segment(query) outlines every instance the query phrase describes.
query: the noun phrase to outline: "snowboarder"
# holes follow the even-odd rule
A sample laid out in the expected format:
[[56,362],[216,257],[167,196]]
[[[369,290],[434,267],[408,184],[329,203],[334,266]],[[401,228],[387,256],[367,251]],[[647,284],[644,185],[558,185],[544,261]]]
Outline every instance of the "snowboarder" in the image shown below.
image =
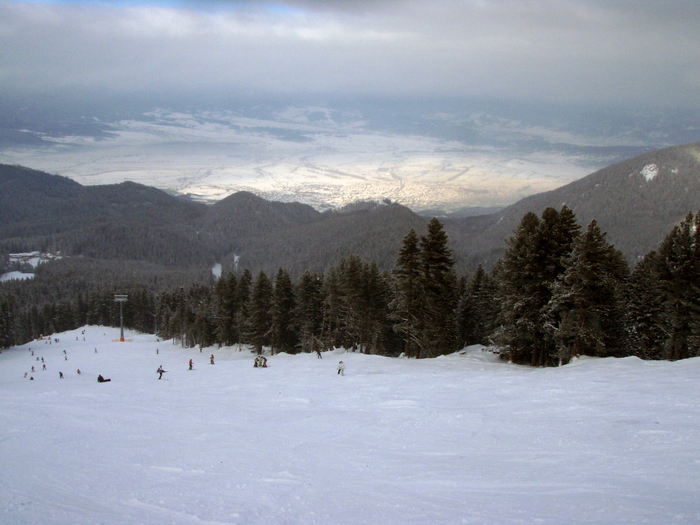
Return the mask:
[[189,370],[192,370],[193,368],[193,361],[191,358],[189,361]]
[[161,364],[158,368],[157,372],[159,375],[159,380],[162,379],[162,374],[166,372],[163,368]]
[[336,372],[340,375],[344,375],[344,372],[345,366],[343,362],[344,361],[340,361],[338,367],[338,372]]
[[214,365],[214,356],[215,355],[211,354],[210,359],[210,364],[213,365]]
[[98,383],[109,382],[112,380],[110,379],[105,379],[102,375],[98,375],[97,381]]

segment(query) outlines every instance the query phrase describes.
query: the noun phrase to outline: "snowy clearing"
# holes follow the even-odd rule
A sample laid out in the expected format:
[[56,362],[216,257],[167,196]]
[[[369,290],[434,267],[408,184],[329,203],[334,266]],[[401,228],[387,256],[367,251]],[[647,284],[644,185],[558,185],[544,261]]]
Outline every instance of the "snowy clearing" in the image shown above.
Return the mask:
[[[700,358],[674,362],[644,362],[637,359],[581,359],[559,369],[535,369],[498,362],[493,355],[478,348],[437,359],[420,361],[341,353],[268,356],[268,369],[254,369],[252,353],[235,349],[184,349],[149,335],[126,333],[131,342],[116,342],[118,328],[88,327],[56,336],[60,342],[37,341],[1,352],[0,362],[0,524],[52,524],[493,524],[696,523],[700,521],[700,380]],[[340,359],[346,363],[345,377],[335,373]],[[167,372],[160,381],[155,370],[162,364]],[[112,382],[98,384],[98,373]]]

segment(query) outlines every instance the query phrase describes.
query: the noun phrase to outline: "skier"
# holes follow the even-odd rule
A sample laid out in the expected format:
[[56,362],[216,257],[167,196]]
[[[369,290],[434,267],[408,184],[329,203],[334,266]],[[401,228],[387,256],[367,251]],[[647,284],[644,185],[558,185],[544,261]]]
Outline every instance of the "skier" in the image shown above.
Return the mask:
[[254,367],[256,368],[260,366],[260,360],[259,356],[256,356],[254,363]]
[[260,356],[260,366],[263,367],[267,367],[267,360],[264,356]]
[[193,361],[191,358],[189,361],[189,370],[192,370],[193,368]]
[[211,354],[210,359],[210,364],[213,365],[214,365],[214,356],[215,355]]
[[317,359],[322,359],[322,357],[321,353],[319,349],[314,350],[316,351],[317,355]]
[[338,367],[338,372],[336,372],[340,375],[344,375],[344,372],[345,366],[343,362],[344,361],[340,361]]
[[59,378],[62,379],[64,378],[63,374],[61,374],[63,373],[59,371]]
[[162,379],[162,374],[166,372],[163,368],[161,364],[158,368],[157,373],[159,373],[159,380]]
[[42,370],[46,370],[46,366],[47,365],[43,364]]
[[80,369],[77,369],[77,374],[80,375],[81,373]]

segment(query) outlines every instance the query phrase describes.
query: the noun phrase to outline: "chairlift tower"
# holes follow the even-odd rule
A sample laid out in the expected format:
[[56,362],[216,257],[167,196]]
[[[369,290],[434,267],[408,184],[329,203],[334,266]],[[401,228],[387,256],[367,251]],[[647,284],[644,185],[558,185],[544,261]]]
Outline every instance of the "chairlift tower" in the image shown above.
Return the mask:
[[114,301],[120,303],[120,326],[121,330],[120,335],[120,341],[123,342],[125,341],[124,335],[123,318],[123,303],[128,301],[128,295],[114,295]]

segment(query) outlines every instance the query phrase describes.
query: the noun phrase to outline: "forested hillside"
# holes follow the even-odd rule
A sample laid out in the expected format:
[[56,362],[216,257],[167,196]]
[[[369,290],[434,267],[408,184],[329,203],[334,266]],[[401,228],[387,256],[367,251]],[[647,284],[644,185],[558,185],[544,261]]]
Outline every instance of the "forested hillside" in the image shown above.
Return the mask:
[[[156,189],[129,182],[116,185],[84,187],[68,179],[16,166],[0,166],[0,254],[40,250],[98,259],[147,261],[154,264],[200,270],[219,261],[227,269],[234,269],[234,260],[244,267],[271,273],[283,266],[296,278],[306,270],[324,271],[352,253],[376,262],[381,270],[391,269],[397,244],[409,229],[418,229],[426,220],[397,203],[365,203],[342,210],[321,213],[306,205],[266,201],[248,192],[239,192],[209,206],[177,198]],[[529,197],[494,214],[442,220],[450,238],[457,270],[474,272],[479,265],[490,270],[503,253],[505,242],[526,212],[540,213],[547,207],[559,208],[564,204],[575,210],[583,225],[595,219],[613,243],[632,264],[658,245],[669,230],[700,203],[700,143],[655,151],[611,166],[554,191]]]
[[[564,363],[577,354],[675,359],[697,355],[700,344],[700,241],[700,219],[692,214],[700,202],[700,145],[696,144],[651,153],[613,166],[553,192],[528,198],[494,215],[429,222],[397,203],[360,203],[342,210],[321,213],[299,203],[271,203],[244,191],[211,206],[196,204],[138,184],[85,187],[64,178],[13,166],[0,168],[0,254],[6,267],[9,252],[60,251],[65,258],[38,266],[33,280],[0,283],[1,346],[86,324],[115,324],[117,317],[113,294],[130,294],[126,317],[129,327],[180,339],[184,345],[238,342],[292,352],[343,346],[365,352],[422,357],[439,355],[472,343],[492,344],[510,361],[542,366]],[[223,265],[223,276],[216,281],[211,269],[217,261]]]
[[138,272],[129,274],[117,263],[106,274],[104,262],[92,267],[94,261],[59,261],[41,266],[33,280],[0,284],[0,345],[6,346],[87,324],[115,325],[119,319],[114,293],[130,295],[125,317],[126,326],[180,341],[184,347],[245,344],[260,352],[268,346],[272,352],[305,352],[342,347],[361,352],[412,357],[435,357],[475,343],[492,346],[505,360],[536,366],[555,366],[581,355],[608,357],[636,356],[645,359],[680,359],[698,355],[700,346],[700,215],[689,215],[667,235],[660,245],[631,270],[621,252],[611,245],[595,220],[582,229],[573,211],[564,206],[559,211],[547,207],[541,217],[529,211],[506,244],[505,254],[490,273],[480,267],[472,275],[458,274],[447,234],[439,220],[433,218],[420,233],[412,229],[403,237],[391,272],[381,272],[376,264],[351,254],[323,272],[307,271],[296,280],[282,267],[269,277],[263,270],[254,275],[249,269],[228,272],[216,281],[211,276],[171,271],[165,275],[159,268],[138,263]]

